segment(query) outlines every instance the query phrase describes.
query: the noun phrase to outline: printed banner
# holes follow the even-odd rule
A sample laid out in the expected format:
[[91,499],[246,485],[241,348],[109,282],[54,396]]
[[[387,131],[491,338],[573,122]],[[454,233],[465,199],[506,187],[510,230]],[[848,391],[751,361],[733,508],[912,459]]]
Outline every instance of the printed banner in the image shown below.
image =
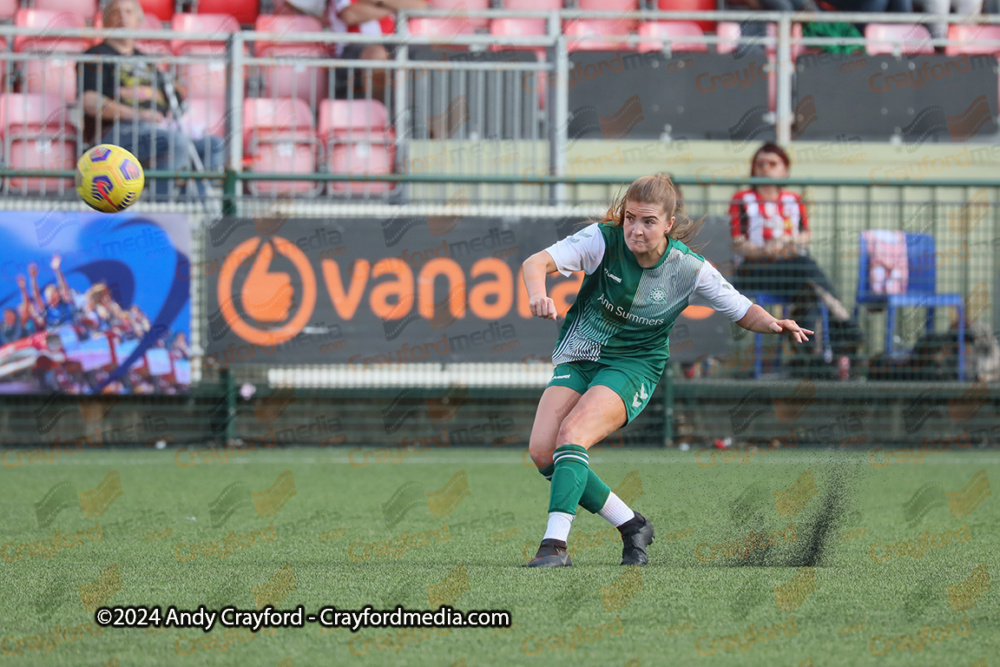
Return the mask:
[[158,214],[101,214],[70,212],[4,211],[0,225],[0,312],[0,393],[92,394],[187,393],[190,383],[190,276],[189,263],[190,231],[187,216]]
[[[208,290],[207,354],[221,364],[302,364],[349,363],[368,367],[419,362],[518,362],[550,360],[559,328],[581,285],[583,274],[549,276],[547,293],[554,300],[560,317],[558,323],[531,317],[520,266],[526,258],[583,227],[585,219],[466,218],[451,216],[331,220],[222,218],[206,230],[204,262],[191,268],[201,273]],[[671,335],[672,359],[682,362],[728,352],[729,321],[711,309],[690,307],[678,321]],[[731,257],[731,245],[724,224],[714,221],[694,245],[721,244],[714,254],[727,260]]]

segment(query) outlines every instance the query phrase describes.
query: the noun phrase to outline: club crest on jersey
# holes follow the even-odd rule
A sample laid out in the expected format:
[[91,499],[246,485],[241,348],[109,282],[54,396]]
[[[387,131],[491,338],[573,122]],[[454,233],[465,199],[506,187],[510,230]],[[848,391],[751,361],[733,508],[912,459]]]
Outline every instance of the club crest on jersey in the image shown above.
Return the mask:
[[667,296],[666,292],[663,288],[657,287],[650,291],[649,296],[650,300],[656,303],[662,303],[666,301]]

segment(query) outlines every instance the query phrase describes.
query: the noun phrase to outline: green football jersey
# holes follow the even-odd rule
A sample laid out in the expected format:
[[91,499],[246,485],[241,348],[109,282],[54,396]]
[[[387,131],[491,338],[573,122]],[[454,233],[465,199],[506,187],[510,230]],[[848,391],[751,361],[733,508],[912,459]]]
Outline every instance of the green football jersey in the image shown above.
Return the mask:
[[655,266],[642,268],[625,242],[622,227],[595,223],[546,249],[562,274],[566,275],[582,269],[586,274],[576,299],[568,312],[553,353],[553,365],[582,360],[587,360],[633,368],[652,377],[660,377],[669,356],[669,334],[677,318],[692,300],[712,306],[734,321],[742,319],[752,303],[732,287],[711,264],[680,241],[668,238],[668,247]]

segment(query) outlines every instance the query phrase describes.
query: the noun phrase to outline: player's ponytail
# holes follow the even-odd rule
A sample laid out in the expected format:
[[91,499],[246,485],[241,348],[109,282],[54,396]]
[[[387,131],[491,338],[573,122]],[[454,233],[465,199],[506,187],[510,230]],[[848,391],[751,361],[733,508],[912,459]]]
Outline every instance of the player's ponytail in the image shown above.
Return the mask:
[[675,218],[675,223],[668,236],[687,245],[698,233],[704,217],[694,222],[687,216],[683,200],[680,196],[679,187],[674,185],[669,175],[664,172],[654,175],[642,177],[634,181],[622,195],[614,200],[600,222],[620,227],[624,226],[624,220],[626,203],[630,201],[661,205],[666,219]]

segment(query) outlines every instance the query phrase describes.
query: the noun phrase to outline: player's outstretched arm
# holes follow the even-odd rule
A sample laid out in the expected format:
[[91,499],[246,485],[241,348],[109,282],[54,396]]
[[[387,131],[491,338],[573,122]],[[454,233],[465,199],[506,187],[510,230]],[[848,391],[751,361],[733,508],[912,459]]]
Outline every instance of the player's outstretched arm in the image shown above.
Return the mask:
[[808,335],[812,335],[814,331],[801,328],[793,319],[779,320],[755,303],[736,324],[749,331],[756,333],[766,333],[785,334],[798,343],[808,342]]
[[529,257],[522,265],[524,282],[529,299],[529,308],[533,316],[555,320],[557,316],[556,308],[553,300],[547,296],[545,281],[546,275],[558,271],[557,267],[552,257],[548,252],[543,250]]

